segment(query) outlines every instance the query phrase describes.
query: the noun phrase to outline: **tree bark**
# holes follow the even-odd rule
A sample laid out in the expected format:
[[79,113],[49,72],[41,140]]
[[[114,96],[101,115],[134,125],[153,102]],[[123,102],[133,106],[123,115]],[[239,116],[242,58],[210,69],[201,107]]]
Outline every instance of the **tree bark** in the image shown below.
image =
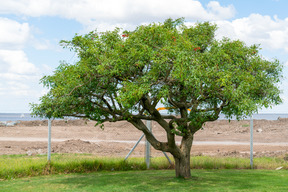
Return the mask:
[[191,177],[190,166],[190,154],[193,141],[193,132],[192,134],[189,128],[187,132],[182,138],[180,146],[176,146],[175,139],[173,134],[169,135],[170,133],[167,132],[167,136],[168,142],[161,142],[156,139],[152,133],[148,130],[146,126],[141,120],[137,119],[133,119],[129,121],[129,122],[133,124],[136,128],[140,130],[145,134],[146,138],[155,149],[158,150],[165,152],[169,152],[173,155],[175,162],[175,167],[176,177],[188,178]]
[[174,157],[175,163],[175,169],[176,177],[186,178],[190,178],[191,177],[190,162],[190,153],[185,155],[184,155],[180,158]]
[[175,169],[176,177],[189,178],[191,177],[190,162],[190,155],[193,139],[193,135],[189,135],[188,137],[183,137],[181,143],[180,148],[181,152],[180,156],[174,155],[173,155],[175,162]]

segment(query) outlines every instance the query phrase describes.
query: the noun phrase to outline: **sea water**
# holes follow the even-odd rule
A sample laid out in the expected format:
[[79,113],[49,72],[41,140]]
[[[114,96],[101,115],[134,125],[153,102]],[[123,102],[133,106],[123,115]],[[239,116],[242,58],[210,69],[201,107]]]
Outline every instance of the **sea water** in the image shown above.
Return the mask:
[[[25,121],[40,120],[44,120],[45,118],[34,117],[29,114],[31,113],[0,113],[0,122],[7,121]],[[276,120],[279,118],[288,118],[288,112],[287,114],[281,113],[264,113],[260,114],[255,114],[253,115],[253,119],[258,119],[258,120],[262,119],[269,120]],[[219,119],[225,119],[225,116],[221,114],[219,117]],[[248,120],[251,119],[249,118],[251,117],[244,118]],[[236,118],[234,117],[230,118],[232,119],[232,120]]]
[[0,122],[7,121],[24,121],[39,120],[43,120],[43,118],[33,117],[29,114],[31,113],[0,113]]

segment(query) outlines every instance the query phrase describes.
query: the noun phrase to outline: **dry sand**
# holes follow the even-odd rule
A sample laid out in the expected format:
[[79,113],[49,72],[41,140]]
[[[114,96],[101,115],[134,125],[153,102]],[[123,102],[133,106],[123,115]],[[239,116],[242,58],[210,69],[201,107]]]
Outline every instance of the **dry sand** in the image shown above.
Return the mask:
[[[141,136],[142,133],[127,122],[105,123],[104,130],[94,126],[96,122],[81,120],[70,120],[67,122],[63,120],[54,120],[52,123],[52,153],[91,153],[100,156],[112,156],[125,157]],[[198,131],[195,135],[194,142],[191,153],[193,155],[228,156],[238,156],[249,157],[250,128],[249,121],[235,121],[219,120],[214,122],[210,122],[205,125],[203,130]],[[0,127],[0,155],[7,154],[26,154],[30,155],[47,153],[47,138],[48,132],[47,121],[24,121],[12,127]],[[254,120],[254,156],[283,156],[288,153],[288,119],[280,119],[276,120]],[[154,135],[161,141],[166,141],[166,136],[162,129],[157,123],[153,122],[152,127]],[[130,156],[144,156],[145,136]],[[163,156],[162,152],[152,149],[152,156]],[[180,137],[176,139],[180,142]]]

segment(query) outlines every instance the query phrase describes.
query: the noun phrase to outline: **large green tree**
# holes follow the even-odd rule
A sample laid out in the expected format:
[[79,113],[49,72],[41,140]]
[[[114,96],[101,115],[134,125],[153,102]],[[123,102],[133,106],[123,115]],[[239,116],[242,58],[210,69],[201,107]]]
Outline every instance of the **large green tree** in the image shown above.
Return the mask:
[[[189,27],[184,25],[183,19],[168,19],[163,23],[154,23],[137,27],[134,31],[125,31],[121,33],[121,29],[100,33],[94,31],[84,35],[77,35],[70,41],[61,41],[63,46],[75,52],[79,59],[75,64],[61,63],[53,75],[43,77],[41,82],[51,90],[40,99],[40,104],[32,104],[32,110],[34,114],[47,117],[56,117],[73,116],[86,118],[97,121],[101,124],[106,121],[114,122],[126,120],[144,133],[147,139],[155,149],[171,153],[175,160],[176,177],[190,177],[190,154],[194,134],[202,127],[205,122],[218,120],[220,112],[228,116],[234,115],[238,118],[252,114],[262,107],[268,107],[281,102],[278,84],[282,76],[282,66],[278,60],[266,60],[258,53],[259,49],[258,45],[247,46],[243,41],[227,39],[215,40],[216,26],[208,22],[199,23]],[[166,131],[167,141],[159,141],[148,129],[142,120],[154,120]],[[156,109],[160,106],[169,108],[169,113],[162,114]],[[177,145],[175,141],[175,135],[182,136],[181,144]]]

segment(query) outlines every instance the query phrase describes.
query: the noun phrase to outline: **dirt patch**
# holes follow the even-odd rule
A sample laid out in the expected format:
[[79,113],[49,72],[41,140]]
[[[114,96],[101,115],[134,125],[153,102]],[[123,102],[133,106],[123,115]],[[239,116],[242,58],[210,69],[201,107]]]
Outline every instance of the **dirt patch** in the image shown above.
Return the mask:
[[[136,129],[130,124],[126,122],[106,123],[103,130],[95,126],[96,122],[78,119],[80,120],[54,120],[52,123],[52,137],[55,141],[52,144],[52,153],[90,153],[102,156],[118,156],[125,157],[143,133]],[[202,130],[198,131],[195,135],[194,139],[195,143],[192,148],[191,155],[198,155],[225,156],[245,157],[249,157],[250,125],[250,121],[236,121],[218,120],[218,121],[206,123]],[[47,121],[23,121],[14,126],[8,127],[0,127],[0,154],[25,154],[30,155],[47,153],[47,144],[46,140],[48,134]],[[254,120],[254,157],[265,156],[285,156],[288,152],[288,119],[281,119],[275,121],[261,120]],[[163,130],[157,123],[153,122],[152,127],[153,133],[158,140],[166,142],[166,136]],[[142,141],[132,154],[132,156],[144,156],[144,143]],[[163,156],[162,152],[152,149],[152,156]],[[180,138],[175,138],[179,142]],[[223,141],[228,142],[223,144]]]
[[[52,126],[83,126],[87,125],[88,120],[79,119],[77,120],[52,120]],[[48,120],[36,120],[34,121],[19,121],[16,126],[20,127],[24,126],[26,127],[43,126],[48,126]]]

